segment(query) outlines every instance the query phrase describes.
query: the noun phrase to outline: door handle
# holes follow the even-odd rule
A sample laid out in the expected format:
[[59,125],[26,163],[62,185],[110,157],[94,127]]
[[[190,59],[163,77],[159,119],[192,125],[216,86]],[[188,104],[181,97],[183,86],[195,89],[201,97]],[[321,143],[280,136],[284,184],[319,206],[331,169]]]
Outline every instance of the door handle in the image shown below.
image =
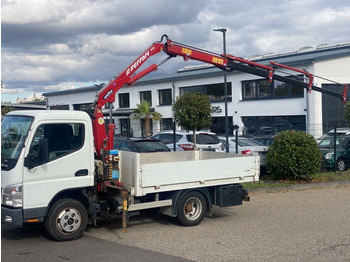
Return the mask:
[[88,174],[88,170],[86,169],[80,169],[82,170],[78,170],[75,174],[76,178],[78,176],[87,176]]

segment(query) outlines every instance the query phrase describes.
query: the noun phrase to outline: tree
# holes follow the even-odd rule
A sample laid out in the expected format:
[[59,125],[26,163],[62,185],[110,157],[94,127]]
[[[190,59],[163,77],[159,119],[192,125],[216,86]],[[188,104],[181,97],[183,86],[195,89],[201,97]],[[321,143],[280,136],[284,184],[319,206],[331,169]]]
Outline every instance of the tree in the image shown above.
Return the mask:
[[156,112],[151,110],[149,103],[147,101],[143,101],[141,104],[137,104],[137,109],[133,110],[133,114],[134,112],[136,114],[134,118],[135,119],[139,119],[144,118],[145,121],[144,136],[147,137],[151,135],[151,123],[150,121],[151,119],[156,120],[160,120],[162,116],[160,113]]
[[200,93],[191,92],[187,92],[177,99],[173,106],[174,120],[183,128],[187,131],[193,131],[194,142],[194,146],[196,146],[196,137],[195,132],[200,130],[211,125],[212,119],[211,112],[212,114],[212,108],[208,97]]
[[287,130],[282,132],[275,137],[267,152],[267,167],[274,179],[302,179],[307,180],[312,178],[320,170],[322,155],[317,143],[314,137],[304,132],[293,130]]
[[13,107],[9,106],[6,106],[2,108],[1,111],[1,116],[2,118],[8,113],[15,110]]

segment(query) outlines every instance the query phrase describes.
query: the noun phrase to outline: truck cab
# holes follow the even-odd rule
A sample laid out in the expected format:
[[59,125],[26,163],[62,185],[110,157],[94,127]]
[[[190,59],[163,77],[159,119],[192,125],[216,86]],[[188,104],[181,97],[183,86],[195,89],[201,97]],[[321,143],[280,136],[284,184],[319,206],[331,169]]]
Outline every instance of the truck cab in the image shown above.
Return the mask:
[[1,129],[1,184],[2,194],[1,213],[2,223],[20,226],[32,222],[43,222],[48,213],[51,206],[59,199],[71,196],[84,198],[81,193],[94,185],[94,150],[92,126],[90,117],[85,112],[71,111],[34,111],[17,111],[8,113],[2,120]]

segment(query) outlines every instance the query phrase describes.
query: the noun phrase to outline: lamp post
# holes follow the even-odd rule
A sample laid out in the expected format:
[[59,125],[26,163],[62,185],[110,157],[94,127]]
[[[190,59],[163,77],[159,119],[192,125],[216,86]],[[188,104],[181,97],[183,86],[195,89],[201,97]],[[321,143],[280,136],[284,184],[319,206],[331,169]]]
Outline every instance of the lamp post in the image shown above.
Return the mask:
[[[225,128],[226,146],[226,152],[229,153],[229,149],[228,134],[228,118],[227,99],[227,75],[225,69],[224,72],[224,93],[225,101],[224,99],[225,105]],[[224,56],[226,53],[226,33],[227,29],[225,28],[219,28],[221,29],[216,29],[212,30],[215,31],[222,32],[223,36],[223,52]]]

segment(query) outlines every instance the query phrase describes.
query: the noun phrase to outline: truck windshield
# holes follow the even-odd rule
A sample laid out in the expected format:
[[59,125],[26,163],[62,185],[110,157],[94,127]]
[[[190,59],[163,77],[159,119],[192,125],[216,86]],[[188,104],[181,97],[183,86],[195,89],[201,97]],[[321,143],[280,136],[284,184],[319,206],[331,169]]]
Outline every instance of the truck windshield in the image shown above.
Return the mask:
[[9,167],[13,167],[16,163],[23,147],[24,142],[33,119],[32,117],[22,116],[15,116],[12,115],[4,117],[1,123],[1,165],[2,169],[8,169]]

